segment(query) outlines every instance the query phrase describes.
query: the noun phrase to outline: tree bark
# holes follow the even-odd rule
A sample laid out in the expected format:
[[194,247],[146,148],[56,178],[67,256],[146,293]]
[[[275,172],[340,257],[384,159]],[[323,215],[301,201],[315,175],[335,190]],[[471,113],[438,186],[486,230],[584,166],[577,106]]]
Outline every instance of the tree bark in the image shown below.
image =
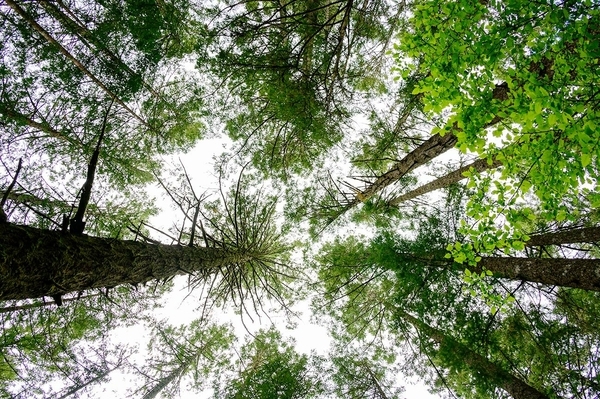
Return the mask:
[[491,271],[498,277],[516,280],[520,280],[540,283],[550,285],[576,288],[594,291],[600,291],[600,259],[576,259],[554,258],[530,258],[508,257],[483,257],[474,270],[480,272],[482,267]]
[[111,103],[106,111],[100,135],[98,139],[96,147],[88,165],[86,179],[81,191],[81,196],[75,216],[70,222],[69,228],[71,233],[76,234],[82,234],[85,228],[84,215],[90,199],[94,181],[101,145],[104,138],[109,111],[112,106],[113,102]]
[[[53,306],[57,306],[57,302],[51,301],[49,302],[42,302],[32,303],[21,305],[9,306],[0,308],[0,314],[6,313],[10,313],[19,311],[23,310]],[[80,297],[64,298],[60,298],[63,303],[67,302],[78,301],[84,299],[101,295],[102,294],[96,293],[98,294],[83,295]]]
[[184,373],[189,361],[193,360],[188,358],[188,361],[184,363],[180,366],[172,371],[162,379],[158,380],[157,384],[147,393],[143,397],[142,399],[153,399],[157,397],[165,387],[179,377]]
[[401,178],[414,169],[425,164],[430,160],[453,148],[457,141],[456,135],[452,132],[448,132],[443,137],[438,134],[432,136],[424,143],[408,154],[401,160],[393,165],[387,172],[380,176],[371,184],[361,191],[356,193],[355,200],[348,205],[348,209],[362,202],[366,201],[373,195]]
[[174,245],[150,244],[133,241],[93,237],[85,235],[75,235],[4,223],[0,227],[0,300],[14,300],[47,296],[53,296],[95,288],[112,287],[123,284],[142,284],[151,280],[168,278],[176,275],[192,273],[202,276],[207,276],[236,263],[245,262],[253,259],[250,255],[238,251],[219,248],[194,247]]
[[600,242],[600,227],[589,227],[585,228],[573,229],[560,232],[553,232],[536,235],[531,236],[529,240],[524,244],[527,246],[534,246],[557,245],[577,243],[589,243]]
[[427,184],[421,186],[409,192],[391,199],[388,203],[389,206],[397,206],[401,203],[413,199],[430,192],[442,188],[447,187],[464,179],[465,179],[464,173],[469,171],[473,167],[477,172],[481,172],[499,167],[502,163],[495,159],[491,164],[485,159],[479,159],[474,162],[456,170]]
[[438,343],[444,348],[454,354],[454,359],[462,363],[474,372],[483,376],[493,382],[500,388],[504,390],[508,393],[515,399],[549,399],[549,397],[507,371],[453,338],[436,328],[430,326],[409,314],[403,311],[399,311],[400,317],[407,321],[411,324],[423,334]]

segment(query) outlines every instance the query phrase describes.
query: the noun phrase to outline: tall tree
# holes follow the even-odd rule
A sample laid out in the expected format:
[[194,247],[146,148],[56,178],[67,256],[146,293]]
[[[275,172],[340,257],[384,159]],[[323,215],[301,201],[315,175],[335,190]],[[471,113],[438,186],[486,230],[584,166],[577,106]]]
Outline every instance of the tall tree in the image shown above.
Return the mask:
[[150,358],[137,368],[143,377],[143,385],[134,392],[145,399],[150,399],[163,396],[173,397],[179,392],[184,380],[188,380],[196,392],[208,387],[211,380],[219,377],[226,365],[227,366],[234,337],[230,326],[208,323],[204,320],[195,320],[187,325],[175,327],[156,322],[152,326],[152,337],[149,344]]
[[[470,235],[493,241],[495,220],[501,213],[507,225],[518,232],[520,220],[532,211],[549,221],[566,218],[576,221],[579,215],[569,210],[567,202],[580,195],[585,196],[593,208],[598,207],[598,194],[586,186],[586,182],[595,180],[598,173],[597,163],[598,151],[596,128],[599,118],[596,94],[591,88],[598,75],[594,63],[599,51],[593,39],[598,31],[599,8],[592,2],[557,5],[553,3],[523,4],[515,1],[505,6],[492,2],[471,3],[460,1],[443,4],[431,1],[421,3],[415,7],[415,13],[400,35],[397,56],[402,76],[409,76],[418,70],[425,75],[413,92],[423,94],[424,109],[434,115],[446,109],[450,112],[443,129],[448,130],[457,125],[463,129],[457,136],[457,145],[461,150],[474,152],[483,157],[494,154],[495,146],[504,149],[496,160],[503,164],[500,177],[493,185],[493,199],[482,202],[480,195],[472,197],[469,207],[471,215],[485,226],[478,231],[472,228]],[[502,100],[492,96],[499,80],[504,82],[507,94]],[[490,131],[481,128],[481,124],[499,117],[503,122]],[[478,184],[479,192],[489,189],[485,184]],[[489,133],[498,139],[489,140]]]
[[449,186],[467,178],[467,174],[474,172],[480,173],[488,170],[492,170],[501,166],[501,162],[496,160],[490,161],[486,159],[477,159],[477,160],[432,181],[403,194],[394,197],[386,201],[387,206],[397,206],[406,201],[412,200],[430,192]]
[[109,379],[114,371],[124,372],[133,348],[111,342],[111,332],[118,328],[139,323],[142,316],[148,316],[152,308],[158,304],[159,296],[147,289],[133,290],[128,287],[122,287],[113,291],[95,291],[90,295],[84,296],[74,295],[66,298],[63,306],[56,308],[55,304],[46,307],[41,300],[31,301],[29,307],[2,313],[1,318],[3,329],[0,351],[2,355],[0,385],[2,396],[18,398],[45,397],[81,397]]
[[218,275],[222,282],[214,284],[215,290],[224,289],[223,297],[244,298],[249,293],[265,289],[268,295],[277,297],[280,293],[275,290],[294,275],[286,266],[285,259],[287,248],[275,226],[275,198],[260,199],[250,197],[244,192],[248,189],[240,179],[237,187],[226,198],[224,193],[220,209],[216,203],[208,204],[208,212],[212,212],[212,217],[204,221],[206,229],[200,219],[194,219],[192,230],[197,229],[198,235],[191,234],[191,238],[187,245],[167,245],[87,236],[67,235],[60,232],[2,223],[2,257],[0,261],[3,270],[2,299],[20,299],[59,295],[93,288],[110,287],[126,284],[142,284],[150,280],[169,279],[176,275],[190,274],[200,283]]
[[316,398],[324,391],[322,370],[321,372],[318,360],[302,354],[297,353],[291,343],[283,339],[280,332],[273,328],[266,330],[262,330],[257,333],[252,341],[247,341],[240,351],[241,356],[234,366],[238,372],[228,378],[218,380],[214,397],[243,399],[258,398],[283,398],[287,399]]
[[367,98],[370,94],[386,90],[387,67],[383,56],[390,46],[405,5],[383,0],[326,2],[305,0],[290,2],[216,2],[214,8],[205,11],[209,19],[209,33],[213,41],[208,41],[198,61],[198,68],[216,76],[219,85],[226,85],[228,99],[233,95],[236,100],[229,103],[219,102],[219,107],[227,107],[222,114],[227,122],[226,129],[231,137],[240,141],[240,152],[251,155],[256,166],[267,175],[286,178],[311,169],[323,161],[324,154],[344,137],[344,126],[352,112],[361,110],[353,105],[355,97]]
[[[595,333],[588,329],[588,320],[581,320],[581,329],[561,315],[555,315],[552,304],[559,301],[552,290],[540,290],[526,283],[496,281],[478,294],[470,294],[479,287],[460,274],[463,265],[446,266],[436,265],[431,255],[437,248],[443,252],[444,245],[457,237],[444,237],[442,225],[429,222],[422,224],[416,239],[403,239],[396,235],[381,235],[366,246],[363,240],[351,237],[347,241],[326,245],[316,258],[316,265],[325,292],[314,301],[319,313],[331,315],[337,328],[354,338],[381,346],[387,341],[397,342],[388,349],[393,353],[411,341],[410,332],[398,327],[398,309],[414,314],[423,323],[434,325],[439,334],[451,337],[468,351],[462,354],[456,345],[450,345],[443,350],[425,333],[416,339],[417,345],[424,345],[416,360],[409,360],[418,374],[433,384],[439,383],[461,396],[478,398],[490,397],[500,385],[494,376],[476,369],[484,366],[518,384],[520,380],[548,395],[552,391],[561,396],[585,397],[596,389],[594,374],[588,368],[595,369],[595,352],[587,346],[596,340]],[[504,307],[502,313],[495,312],[494,297],[508,293],[514,296],[515,307]],[[560,289],[566,299],[580,291],[594,310],[598,292],[566,289]],[[406,348],[397,355],[413,357]],[[484,355],[478,366],[476,353]],[[445,359],[443,369],[438,359],[438,355]],[[569,314],[576,314],[578,306],[574,305]],[[433,372],[429,360],[434,362]]]
[[[477,374],[509,393],[515,399],[523,399],[527,398],[542,399],[548,399],[553,395],[541,391],[533,387],[526,382],[516,377],[463,344],[457,341],[439,329],[430,326],[406,312],[399,310],[398,317],[411,324],[424,336],[423,340],[431,339],[439,345],[440,360],[445,367],[453,367],[457,363],[462,364],[470,368],[473,374]],[[449,362],[447,364],[443,364],[444,360]]]

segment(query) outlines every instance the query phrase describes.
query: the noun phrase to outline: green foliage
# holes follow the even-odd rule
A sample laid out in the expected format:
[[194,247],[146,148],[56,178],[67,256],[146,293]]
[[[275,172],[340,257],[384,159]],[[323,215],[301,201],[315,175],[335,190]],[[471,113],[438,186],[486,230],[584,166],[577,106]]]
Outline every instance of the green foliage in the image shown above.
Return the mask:
[[106,381],[111,371],[121,367],[131,352],[128,348],[111,343],[110,334],[118,327],[136,324],[157,298],[148,292],[134,291],[126,287],[119,287],[108,297],[106,293],[85,292],[80,299],[74,300],[65,296],[63,307],[45,306],[42,300],[31,301],[29,308],[0,313],[3,329],[0,351],[3,360],[0,364],[0,395],[15,398],[48,397],[58,396],[78,387],[82,395],[95,385]]
[[[396,51],[399,75],[406,77],[416,71],[425,76],[412,92],[423,95],[424,110],[433,116],[447,109],[449,115],[441,132],[457,125],[458,147],[463,151],[472,151],[484,157],[494,153],[503,165],[500,179],[495,179],[492,191],[495,200],[482,203],[475,196],[468,206],[470,215],[487,230],[500,215],[505,219],[511,235],[519,231],[518,223],[524,213],[534,213],[545,220],[576,220],[580,215],[569,210],[565,203],[577,193],[585,196],[594,208],[598,205],[595,182],[598,178],[598,106],[593,87],[598,78],[596,63],[600,50],[594,38],[598,31],[600,12],[596,3],[589,1],[558,6],[552,3],[515,2],[479,2],[457,1],[441,3],[432,1],[419,3],[407,28],[400,35]],[[468,227],[465,231],[474,237],[482,236],[482,240],[494,239]],[[479,192],[486,192],[488,186],[477,184]],[[490,130],[485,127],[493,121],[498,124]]]
[[215,76],[227,89],[225,95],[228,101],[216,102],[218,108],[225,108],[220,123],[225,122],[228,135],[240,143],[240,153],[251,156],[256,167],[267,176],[288,179],[290,175],[308,171],[321,163],[326,151],[333,148],[344,136],[343,130],[351,115],[353,97],[363,91],[368,94],[382,91],[387,73],[380,56],[386,51],[396,28],[401,8],[395,3],[382,0],[370,1],[327,3],[311,0],[286,3],[258,2],[249,1],[237,2],[224,1],[204,10],[210,23],[208,38],[199,50],[198,68]]
[[[171,239],[179,245],[212,247],[236,257],[234,261],[191,276],[188,286],[206,288],[205,309],[216,303],[246,313],[264,312],[274,304],[284,310],[300,290],[292,283],[301,273],[314,271],[320,282],[313,304],[317,314],[328,318],[337,347],[329,360],[300,353],[274,329],[259,331],[254,340],[247,340],[234,364],[229,363],[234,338],[229,328],[197,321],[178,327],[153,322],[147,362],[137,368],[146,384],[133,393],[175,396],[182,385],[200,391],[213,378],[216,398],[398,397],[390,365],[399,357],[440,390],[446,386],[465,398],[502,397],[500,379],[467,359],[479,357],[551,396],[592,398],[600,390],[597,352],[600,311],[598,294],[569,289],[540,289],[519,281],[504,281],[477,266],[483,255],[598,256],[594,245],[578,245],[566,250],[528,247],[530,232],[596,223],[600,197],[597,191],[600,118],[598,112],[599,9],[597,2],[422,1],[407,6],[388,0],[263,2],[257,1],[196,3],[185,0],[100,0],[89,2],[40,1],[2,8],[0,79],[0,149],[4,166],[3,187],[11,180],[11,166],[22,156],[28,163],[6,207],[11,221],[58,229],[57,219],[71,211],[101,130],[106,133],[101,149],[93,201],[86,215],[89,234],[128,238],[127,228],[140,225],[155,210],[140,189],[158,175],[163,155],[190,148],[207,130],[227,134],[235,141],[236,165],[221,165],[217,199],[197,196],[186,173],[169,192],[185,219]],[[3,318],[0,377],[3,396],[49,396],[56,393],[54,381],[71,377],[77,387],[105,379],[109,372],[124,364],[125,352],[105,347],[107,334],[118,325],[137,323],[144,310],[134,305],[125,286],[99,298],[56,309],[42,306],[30,312],[17,311]],[[432,134],[456,134],[459,150],[503,165],[496,175],[470,173],[468,186],[452,185],[443,200],[399,209],[387,206],[383,196],[358,201],[355,186],[343,194],[338,174],[320,170],[350,159],[358,182],[379,175]],[[315,208],[313,226],[327,226],[356,203],[359,209],[350,216],[352,229],[365,233],[328,242],[304,263],[315,270],[303,270],[290,264],[292,247],[283,235]],[[394,42],[397,84],[390,82],[385,51]],[[279,220],[280,188],[285,188],[291,222]],[[77,62],[35,29],[32,20],[41,25]],[[227,182],[230,169],[259,172]],[[393,184],[403,187],[415,184],[418,178],[407,175]],[[314,172],[313,179],[296,185],[292,178]],[[201,74],[185,69],[190,60]],[[280,180],[267,189],[266,177]],[[350,133],[359,124],[360,134]]]
[[336,397],[354,399],[366,398],[381,399],[393,399],[401,397],[402,388],[398,387],[397,370],[389,364],[393,362],[391,353],[382,361],[375,356],[371,356],[367,347],[351,347],[350,343],[338,338],[337,345],[332,351],[329,359],[331,366],[331,379],[333,383],[332,390]]
[[239,373],[225,380],[220,380],[215,389],[215,398],[240,399],[274,399],[315,398],[323,391],[322,380],[322,373],[319,367],[319,359],[300,354],[295,351],[291,342],[284,340],[278,331],[272,328],[268,330],[260,330],[252,341],[247,341],[240,351],[240,359],[235,366]]
[[214,378],[218,378],[228,364],[232,345],[235,339],[231,326],[214,324],[202,319],[192,320],[189,324],[176,327],[156,321],[151,323],[152,332],[148,347],[149,356],[139,368],[144,384],[139,388],[131,391],[135,394],[144,394],[145,398],[157,397],[159,394],[165,397],[175,397],[183,386],[188,390],[199,392],[209,387],[209,381]]

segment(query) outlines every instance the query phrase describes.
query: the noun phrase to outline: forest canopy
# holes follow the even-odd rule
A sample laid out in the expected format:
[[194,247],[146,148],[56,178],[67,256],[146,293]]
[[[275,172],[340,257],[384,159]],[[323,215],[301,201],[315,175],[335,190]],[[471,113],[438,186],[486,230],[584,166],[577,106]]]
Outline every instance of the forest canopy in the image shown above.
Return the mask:
[[[218,398],[403,398],[410,381],[417,380],[438,398],[597,398],[600,394],[600,219],[599,163],[600,147],[600,3],[593,1],[341,0],[244,1],[144,0],[7,0],[0,5],[0,317],[0,396],[12,398],[79,398],[121,395],[144,399],[195,395]],[[312,322],[328,332],[311,338],[314,344],[329,343],[329,350],[307,350],[293,340]],[[183,291],[186,314],[171,310]],[[138,343],[121,339],[129,333]]]

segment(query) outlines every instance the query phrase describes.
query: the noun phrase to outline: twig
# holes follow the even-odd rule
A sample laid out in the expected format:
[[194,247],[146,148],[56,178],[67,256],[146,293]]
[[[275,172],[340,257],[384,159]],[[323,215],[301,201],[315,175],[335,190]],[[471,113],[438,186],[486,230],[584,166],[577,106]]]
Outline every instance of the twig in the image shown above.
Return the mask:
[[8,197],[16,182],[22,166],[22,158],[19,158],[19,161],[17,169],[14,177],[11,183],[8,187],[8,188],[5,192],[0,203],[0,223],[6,223],[8,219],[8,218],[3,208]]

